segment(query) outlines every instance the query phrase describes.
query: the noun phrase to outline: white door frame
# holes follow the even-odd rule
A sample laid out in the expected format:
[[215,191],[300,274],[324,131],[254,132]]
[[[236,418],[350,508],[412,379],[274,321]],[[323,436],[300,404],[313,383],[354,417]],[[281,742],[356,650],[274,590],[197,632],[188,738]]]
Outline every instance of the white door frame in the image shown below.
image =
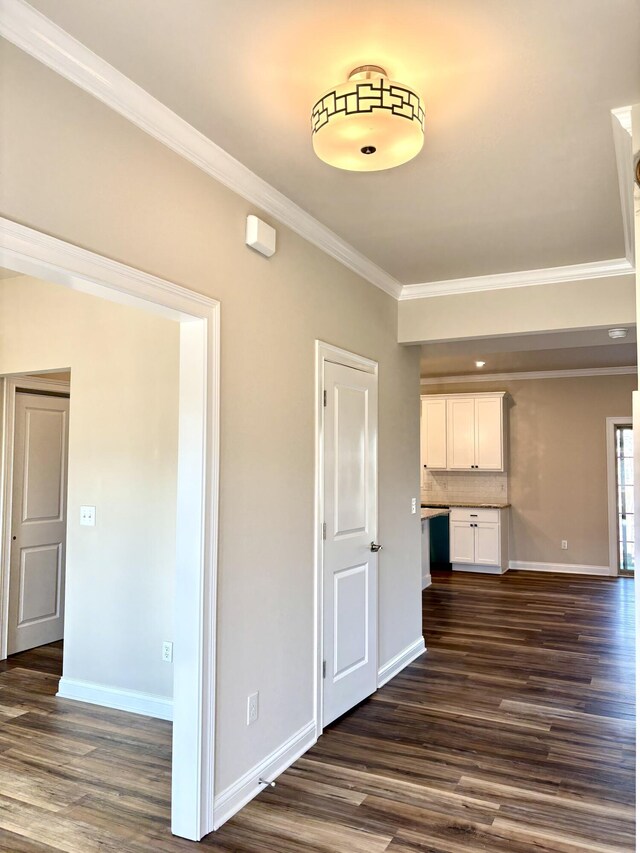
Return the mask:
[[[314,718],[316,729],[316,737],[321,736],[323,729],[323,680],[322,673],[323,651],[323,567],[324,479],[324,367],[326,362],[338,364],[378,376],[378,362],[323,342],[315,340],[315,353],[316,376],[315,385],[315,412],[316,416],[315,435],[315,487],[314,564],[314,611],[315,615],[314,638]],[[377,531],[378,527],[378,462],[376,454],[376,503],[374,510]],[[376,675],[378,672],[377,647],[376,649]]]
[[23,376],[13,375],[0,378],[0,436],[4,437],[0,450],[0,548],[0,660],[6,659],[8,651],[9,580],[10,576],[12,500],[13,496],[13,477],[16,394],[18,389],[55,393],[69,394],[71,383],[57,380],[48,380],[27,375]]
[[616,426],[633,426],[632,416],[624,417],[606,417],[606,424],[607,481],[608,505],[609,551],[609,563],[610,575],[618,576],[618,559],[617,544],[618,540],[617,521],[617,496],[615,430]]
[[220,337],[220,302],[6,219],[0,218],[0,266],[122,304],[140,307],[180,323],[180,361],[176,568],[175,601],[172,793],[172,833],[196,841],[214,829],[214,762],[216,595],[219,483]]

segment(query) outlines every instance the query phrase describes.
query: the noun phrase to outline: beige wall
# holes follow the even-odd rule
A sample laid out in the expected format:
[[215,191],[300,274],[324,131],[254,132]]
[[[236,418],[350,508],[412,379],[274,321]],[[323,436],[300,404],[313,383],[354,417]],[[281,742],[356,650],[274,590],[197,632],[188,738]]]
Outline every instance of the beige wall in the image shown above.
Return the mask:
[[[162,641],[173,638],[173,599],[176,503],[179,324],[144,312],[23,276],[0,281],[0,375],[69,367],[72,373],[69,444],[67,566],[64,677],[171,698],[172,694],[172,670],[159,658]],[[96,505],[96,528],[81,527],[78,522],[80,505]]]
[[401,301],[398,314],[398,340],[404,343],[414,343],[529,334],[593,328],[635,325],[635,278],[632,273],[607,278],[566,283],[514,288]]
[[[509,395],[509,445],[508,492],[511,504],[510,521],[510,559],[516,561],[609,566],[606,439],[605,426],[607,417],[630,416],[632,411],[632,392],[637,386],[637,375],[440,385],[423,388],[423,393],[478,393],[505,389]],[[568,540],[568,550],[562,551],[560,545],[562,539]]]
[[[410,514],[410,498],[419,496],[419,351],[397,344],[397,305],[392,299],[286,229],[278,226],[278,252],[269,261],[243,246],[246,215],[257,210],[95,100],[11,46],[3,48],[1,148],[3,172],[1,208],[5,216],[221,300],[222,336],[221,480],[218,651],[217,790],[226,788],[312,719],[314,467],[314,340],[318,338],[379,361],[379,536],[385,547],[380,559],[379,662],[381,666],[421,636],[419,516]],[[260,690],[260,720],[246,728],[246,699],[254,690]]]

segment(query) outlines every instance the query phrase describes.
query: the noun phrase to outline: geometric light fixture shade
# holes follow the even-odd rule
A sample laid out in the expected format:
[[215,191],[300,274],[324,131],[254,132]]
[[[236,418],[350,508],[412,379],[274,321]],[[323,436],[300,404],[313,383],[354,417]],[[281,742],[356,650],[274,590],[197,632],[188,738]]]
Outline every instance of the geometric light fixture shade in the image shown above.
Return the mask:
[[416,156],[423,146],[425,114],[423,99],[408,86],[389,80],[384,69],[374,65],[365,65],[353,70],[346,82],[331,89],[313,106],[311,118],[313,148],[318,157],[325,162],[338,168],[354,171],[378,171],[401,165]]

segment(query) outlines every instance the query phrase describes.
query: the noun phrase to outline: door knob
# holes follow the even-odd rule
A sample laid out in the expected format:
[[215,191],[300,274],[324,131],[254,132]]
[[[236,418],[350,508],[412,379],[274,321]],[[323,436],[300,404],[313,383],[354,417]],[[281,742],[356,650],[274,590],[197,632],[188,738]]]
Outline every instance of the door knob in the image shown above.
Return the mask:
[[383,546],[375,543],[374,541],[371,541],[370,546],[370,550],[373,552],[377,552],[383,549]]

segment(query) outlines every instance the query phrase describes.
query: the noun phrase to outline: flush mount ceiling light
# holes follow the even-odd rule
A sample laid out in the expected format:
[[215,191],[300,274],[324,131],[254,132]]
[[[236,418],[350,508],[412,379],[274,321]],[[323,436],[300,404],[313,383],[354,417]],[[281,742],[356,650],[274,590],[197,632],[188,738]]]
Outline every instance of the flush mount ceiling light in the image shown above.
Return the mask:
[[405,85],[389,80],[384,69],[374,65],[364,65],[352,70],[347,82],[331,89],[314,105],[311,118],[313,149],[321,160],[337,168],[354,171],[376,171],[392,168],[407,162],[417,155],[423,146],[425,109],[421,96]]
[[613,328],[608,331],[608,334],[611,339],[622,339],[627,337],[628,331],[626,328]]
[[476,361],[475,364],[477,368],[481,368],[485,366],[486,362],[484,361]]

